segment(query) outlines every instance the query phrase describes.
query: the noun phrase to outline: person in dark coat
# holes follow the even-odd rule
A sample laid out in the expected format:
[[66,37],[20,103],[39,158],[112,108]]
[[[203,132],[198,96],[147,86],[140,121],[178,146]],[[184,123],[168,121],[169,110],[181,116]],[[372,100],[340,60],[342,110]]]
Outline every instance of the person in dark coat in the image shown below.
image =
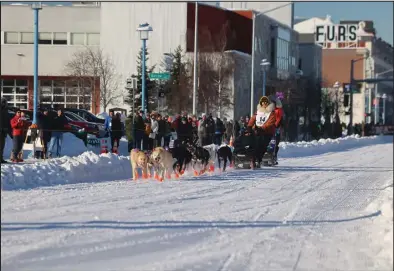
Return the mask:
[[57,116],[53,119],[51,124],[53,131],[52,129],[52,134],[48,149],[48,157],[52,159],[54,153],[58,157],[62,156],[61,155],[61,150],[63,138],[63,135],[66,131],[66,125],[68,125],[68,121],[65,115],[64,114],[62,109],[57,110]]
[[192,139],[192,127],[190,123],[188,122],[187,118],[183,117],[182,116],[181,121],[178,126],[178,130],[177,132],[178,138],[180,142],[189,141],[193,140]]
[[234,125],[233,120],[229,120],[231,121],[226,121],[225,126],[225,138],[226,142],[230,142],[231,137],[233,136],[235,139],[234,130]]
[[132,113],[126,118],[125,123],[125,135],[128,141],[128,154],[134,147],[134,136],[133,117]]
[[12,132],[8,110],[7,100],[3,97],[1,100],[1,112],[0,137],[0,143],[1,159],[1,163],[7,163],[7,162],[3,157],[4,149],[6,141],[7,135],[9,135],[13,139]]
[[116,114],[116,115],[112,117],[111,122],[111,142],[112,152],[114,152],[114,149],[116,143],[116,147],[119,148],[120,140],[122,136],[123,132],[123,126],[121,121],[121,117],[119,113]]
[[138,112],[135,118],[135,142],[135,146],[134,148],[139,149],[143,148],[141,146],[144,136],[145,130],[145,125],[143,117],[143,112],[142,110]]
[[164,147],[169,147],[169,144],[171,140],[171,134],[172,130],[171,126],[172,124],[171,119],[167,114],[164,119]]
[[210,113],[207,119],[208,121],[208,125],[207,129],[209,140],[207,143],[207,145],[214,143],[215,135],[215,122],[213,118],[212,113]]
[[166,121],[163,119],[161,114],[158,114],[157,117],[158,127],[158,131],[156,137],[157,143],[159,147],[162,146],[162,140],[165,136],[166,128]]
[[43,113],[38,115],[38,124],[40,131],[40,138],[42,142],[43,147],[43,151],[35,156],[38,158],[37,156],[40,156],[41,160],[47,157],[48,143],[50,142],[52,134],[52,129],[51,124],[53,121],[51,120],[51,116],[49,115],[49,111],[48,109],[44,109]]
[[219,145],[221,145],[224,132],[225,132],[225,129],[223,121],[218,117],[216,119],[215,125],[215,129],[214,144]]

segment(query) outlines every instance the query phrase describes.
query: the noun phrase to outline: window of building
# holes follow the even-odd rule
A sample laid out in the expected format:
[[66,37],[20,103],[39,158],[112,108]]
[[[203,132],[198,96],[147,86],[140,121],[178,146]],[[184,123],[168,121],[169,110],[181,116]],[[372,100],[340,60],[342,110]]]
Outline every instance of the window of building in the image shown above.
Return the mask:
[[5,32],[4,35],[4,43],[7,44],[19,44],[19,32]]
[[70,43],[73,45],[85,45],[85,34],[83,33],[71,33],[71,38]]
[[87,33],[87,45],[100,45],[100,34],[98,33]]
[[27,80],[19,79],[20,80],[15,80],[16,87],[17,86],[22,87],[27,87],[28,83]]
[[15,89],[15,93],[18,94],[28,94],[28,90],[27,86],[23,86],[19,87],[17,86]]
[[10,79],[5,79],[7,80],[2,80],[1,89],[1,96],[5,98],[8,102],[10,106],[22,108],[20,109],[26,109],[28,104],[28,84],[27,80],[23,80],[17,79],[18,80]]
[[63,103],[64,105],[65,97],[64,95],[59,96],[61,95],[54,95],[53,99],[53,103],[55,104],[59,104]]
[[21,35],[21,44],[33,44],[34,42],[34,36],[32,32],[22,32]]
[[78,96],[70,96],[68,95],[66,96],[67,100],[67,104],[70,103],[78,103]]
[[11,86],[13,87],[5,86],[3,86],[2,89],[2,95],[7,94],[13,94],[15,91],[15,87]]
[[56,32],[54,33],[53,34],[53,44],[56,45],[67,45],[67,33],[65,32]]
[[4,79],[3,81],[2,79],[2,86],[13,86],[11,87],[15,86],[15,80],[11,79],[12,80],[8,79]]
[[14,106],[22,110],[26,110],[27,109],[27,105],[29,104],[26,103],[15,103],[15,105]]
[[270,57],[271,65],[272,67],[276,67],[276,61],[275,56],[277,52],[275,44],[276,39],[275,38],[271,38],[271,53]]
[[38,43],[41,44],[52,44],[52,33],[48,32],[40,32],[39,34],[39,38]]

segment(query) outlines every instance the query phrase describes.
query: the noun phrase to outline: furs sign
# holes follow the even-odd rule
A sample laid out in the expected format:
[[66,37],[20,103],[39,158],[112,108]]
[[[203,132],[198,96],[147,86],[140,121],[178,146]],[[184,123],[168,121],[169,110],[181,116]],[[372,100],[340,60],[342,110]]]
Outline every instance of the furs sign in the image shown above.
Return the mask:
[[357,34],[359,27],[363,27],[361,23],[360,26],[356,24],[348,24],[344,25],[338,24],[334,24],[330,25],[320,25],[316,26],[315,35],[315,40],[317,43],[332,42],[358,42],[358,36]]

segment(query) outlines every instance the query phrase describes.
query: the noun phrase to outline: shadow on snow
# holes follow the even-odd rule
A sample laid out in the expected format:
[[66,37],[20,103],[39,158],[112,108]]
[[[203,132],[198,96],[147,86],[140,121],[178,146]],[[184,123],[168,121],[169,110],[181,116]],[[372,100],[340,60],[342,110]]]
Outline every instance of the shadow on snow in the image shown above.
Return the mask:
[[280,221],[196,221],[159,221],[137,222],[100,221],[74,222],[23,222],[19,223],[15,222],[1,222],[1,231],[37,230],[70,229],[80,229],[84,228],[99,229],[132,230],[166,229],[177,229],[200,228],[217,228],[228,229],[251,228],[262,228],[285,227],[308,226],[313,226],[317,224],[343,223],[371,218],[381,215],[380,209],[379,211],[366,215],[356,217],[330,220],[302,220]]

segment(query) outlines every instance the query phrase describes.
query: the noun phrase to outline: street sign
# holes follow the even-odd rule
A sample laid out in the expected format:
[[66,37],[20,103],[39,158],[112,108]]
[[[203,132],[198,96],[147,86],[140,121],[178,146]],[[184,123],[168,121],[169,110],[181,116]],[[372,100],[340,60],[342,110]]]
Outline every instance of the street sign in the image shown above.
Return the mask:
[[149,76],[150,79],[153,80],[169,80],[170,78],[170,74],[168,73],[150,73]]
[[[361,93],[361,84],[357,83],[353,85],[353,91],[351,92],[358,94],[356,93]],[[344,83],[343,86],[343,92],[346,93],[350,93],[350,84],[348,83]]]

